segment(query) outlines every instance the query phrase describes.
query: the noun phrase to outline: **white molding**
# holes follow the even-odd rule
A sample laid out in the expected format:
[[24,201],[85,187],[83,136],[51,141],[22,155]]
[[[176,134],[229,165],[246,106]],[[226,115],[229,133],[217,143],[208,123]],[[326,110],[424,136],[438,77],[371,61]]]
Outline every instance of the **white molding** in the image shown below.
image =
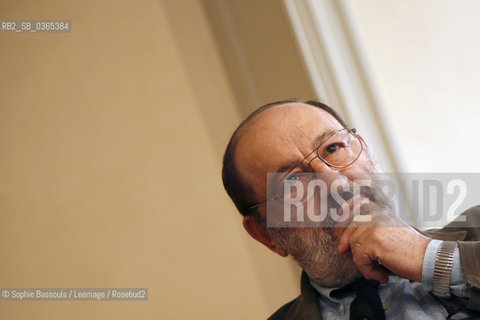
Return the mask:
[[346,28],[345,22],[346,18],[342,9],[342,1],[334,0],[283,0],[291,21],[307,70],[318,98],[330,104],[341,112],[350,124],[358,128],[368,140],[370,145],[375,146],[375,154],[381,159],[386,171],[398,171],[398,165],[387,140],[387,135],[381,122],[377,100],[375,95],[362,66],[362,60],[352,40],[353,35]]
[[[282,0],[290,21],[315,92],[319,99],[331,105],[343,115],[349,124],[358,130],[381,163],[386,172],[401,172],[401,160],[393,147],[394,143],[388,129],[388,123],[382,112],[381,102],[363,55],[363,51],[354,31],[348,5],[344,0]],[[401,197],[410,209],[410,200],[404,197],[405,193],[401,191]]]

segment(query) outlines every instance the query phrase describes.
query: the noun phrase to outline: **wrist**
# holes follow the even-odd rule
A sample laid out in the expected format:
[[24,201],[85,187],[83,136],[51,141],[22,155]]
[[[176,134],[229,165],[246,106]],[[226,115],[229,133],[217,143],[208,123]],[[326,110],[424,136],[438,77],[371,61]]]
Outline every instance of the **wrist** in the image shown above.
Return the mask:
[[417,282],[422,282],[423,272],[423,266],[425,262],[425,257],[427,253],[427,249],[429,248],[430,244],[432,241],[432,239],[428,237],[422,236],[421,243],[418,255],[419,259],[417,263],[415,264],[418,266],[416,270],[415,275],[411,278],[410,279]]

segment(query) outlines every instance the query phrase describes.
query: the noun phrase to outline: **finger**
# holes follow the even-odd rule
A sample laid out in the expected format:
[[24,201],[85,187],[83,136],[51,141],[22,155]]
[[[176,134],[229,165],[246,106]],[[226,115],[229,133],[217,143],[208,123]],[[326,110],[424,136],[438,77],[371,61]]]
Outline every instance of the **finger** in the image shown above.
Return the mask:
[[364,266],[361,269],[359,266],[359,269],[362,273],[366,279],[371,279],[376,280],[384,284],[388,282],[388,274],[386,268],[381,265],[372,263],[372,264]]
[[378,281],[382,283],[388,283],[388,276],[387,269],[383,266],[379,264],[377,260],[371,260],[371,258],[361,252],[354,257],[354,261],[358,268],[365,278],[369,279],[373,279]]
[[370,229],[361,227],[355,229],[355,230],[350,236],[348,240],[349,242],[349,246],[352,252],[352,254],[356,254],[360,250],[364,253],[366,253],[365,248],[366,250],[369,246],[368,237],[369,237]]
[[357,229],[356,225],[352,224],[350,226],[346,227],[341,236],[339,240],[339,245],[338,252],[341,253],[347,252],[350,247],[351,239],[353,234],[356,230]]
[[339,253],[343,253],[348,251],[348,249],[354,249],[355,247],[356,240],[366,237],[364,236],[370,228],[364,227],[364,223],[351,222],[349,226],[345,228],[345,230],[341,236],[339,240]]

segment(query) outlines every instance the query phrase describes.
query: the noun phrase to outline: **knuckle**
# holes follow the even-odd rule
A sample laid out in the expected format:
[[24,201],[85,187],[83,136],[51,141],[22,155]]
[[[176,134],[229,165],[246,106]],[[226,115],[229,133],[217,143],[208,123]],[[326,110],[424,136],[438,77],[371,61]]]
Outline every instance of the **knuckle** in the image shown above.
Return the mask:
[[382,239],[384,238],[382,230],[378,229],[374,229],[370,235],[370,240],[373,244],[377,245],[381,245],[383,243]]
[[353,258],[353,261],[357,266],[361,264],[362,260],[359,254],[354,254],[352,258]]

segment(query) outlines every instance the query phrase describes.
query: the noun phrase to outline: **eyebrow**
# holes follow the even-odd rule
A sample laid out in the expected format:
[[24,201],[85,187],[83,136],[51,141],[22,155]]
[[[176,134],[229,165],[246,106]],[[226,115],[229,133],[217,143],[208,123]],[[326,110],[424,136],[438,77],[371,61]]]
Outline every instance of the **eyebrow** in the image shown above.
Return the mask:
[[333,135],[334,133],[338,131],[338,130],[329,129],[324,132],[317,137],[314,141],[316,141],[315,144],[315,149],[314,149],[304,158],[300,161],[296,160],[292,160],[278,168],[276,172],[279,173],[285,172],[286,173],[288,172],[302,163],[309,156],[320,146],[324,143],[326,139]]

